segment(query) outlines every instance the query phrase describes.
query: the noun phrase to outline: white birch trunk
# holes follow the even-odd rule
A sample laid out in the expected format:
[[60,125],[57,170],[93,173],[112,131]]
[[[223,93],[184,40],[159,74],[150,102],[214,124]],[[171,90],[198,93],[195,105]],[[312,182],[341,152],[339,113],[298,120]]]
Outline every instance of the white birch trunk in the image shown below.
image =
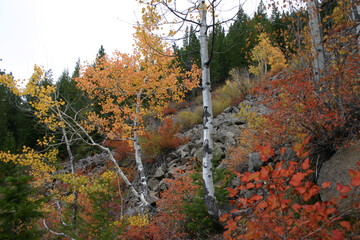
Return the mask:
[[325,52],[323,43],[322,32],[320,26],[320,18],[317,5],[318,5],[317,0],[308,0],[307,5],[309,13],[309,25],[312,44],[313,52],[312,50],[313,55],[314,73],[316,85],[317,89],[319,86],[321,77],[325,74]]
[[134,135],[133,143],[135,152],[135,160],[137,167],[138,172],[140,177],[140,189],[139,193],[142,198],[146,199],[148,195],[148,189],[147,182],[145,174],[144,165],[143,167],[141,156],[141,152],[137,133],[135,130]]
[[203,104],[203,154],[202,173],[204,184],[204,188],[205,202],[209,215],[214,218],[219,219],[219,210],[217,205],[213,180],[213,168],[212,164],[213,154],[213,144],[211,135],[213,127],[213,123],[212,102],[211,98],[210,67],[208,52],[208,44],[206,16],[207,12],[205,6],[205,0],[199,0],[200,8],[201,21],[200,32],[200,50],[201,54],[202,74],[202,82]]
[[[140,191],[139,191],[141,198],[147,199],[148,195],[148,187],[146,178],[145,174],[145,170],[143,164],[142,165],[141,151],[137,132],[138,124],[138,117],[135,117],[134,124],[133,143],[135,154],[135,160],[137,168],[140,178]],[[140,104],[142,91],[140,91],[137,95],[136,114],[139,114],[140,108]],[[145,78],[144,83],[146,80]]]

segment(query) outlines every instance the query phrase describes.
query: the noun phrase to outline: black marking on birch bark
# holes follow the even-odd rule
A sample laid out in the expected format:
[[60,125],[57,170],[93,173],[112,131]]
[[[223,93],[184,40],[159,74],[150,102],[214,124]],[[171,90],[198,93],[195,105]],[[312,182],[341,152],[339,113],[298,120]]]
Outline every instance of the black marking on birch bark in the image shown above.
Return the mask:
[[217,219],[219,218],[218,213],[218,207],[216,201],[216,199],[212,196],[209,195],[209,191],[207,189],[204,180],[204,189],[205,203],[209,214],[212,218]]
[[205,158],[206,154],[212,154],[212,149],[209,145],[209,141],[207,138],[204,142],[203,150],[203,154]]
[[204,106],[203,115],[203,127],[204,129],[208,129],[207,125],[208,119],[211,115],[208,110],[208,107],[206,106]]

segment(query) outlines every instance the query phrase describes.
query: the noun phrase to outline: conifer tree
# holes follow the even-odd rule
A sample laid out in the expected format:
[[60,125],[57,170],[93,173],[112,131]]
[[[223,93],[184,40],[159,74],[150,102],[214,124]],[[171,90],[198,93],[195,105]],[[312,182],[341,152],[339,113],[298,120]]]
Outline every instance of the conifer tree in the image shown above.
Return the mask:
[[38,228],[35,221],[44,215],[41,210],[41,204],[45,199],[40,199],[36,200],[35,195],[35,189],[32,188],[29,183],[32,177],[22,174],[23,170],[21,167],[11,163],[0,162],[0,166],[3,171],[1,171],[0,186],[0,239],[19,239],[17,240],[26,239],[40,239],[42,233]]

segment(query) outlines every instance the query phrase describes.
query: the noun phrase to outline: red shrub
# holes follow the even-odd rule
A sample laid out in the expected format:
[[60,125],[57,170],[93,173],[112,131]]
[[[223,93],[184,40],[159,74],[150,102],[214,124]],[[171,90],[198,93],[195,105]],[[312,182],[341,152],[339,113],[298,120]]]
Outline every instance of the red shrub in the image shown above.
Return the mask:
[[[336,212],[336,202],[322,202],[318,201],[314,203],[313,197],[317,195],[319,191],[319,187],[306,179],[313,172],[310,168],[310,163],[304,152],[305,145],[309,139],[308,138],[298,144],[294,149],[298,156],[306,159],[301,163],[291,161],[287,163],[283,161],[278,161],[275,167],[270,166],[262,167],[261,171],[252,173],[248,172],[241,174],[237,173],[242,184],[234,189],[229,187],[230,197],[235,198],[234,202],[238,208],[232,211],[234,214],[240,210],[247,210],[249,214],[246,216],[239,216],[233,217],[229,214],[225,214],[221,217],[221,221],[226,222],[224,235],[226,239],[340,239],[344,239],[344,235],[354,236],[356,224],[352,226],[349,221],[344,221]],[[262,157],[266,159],[274,154],[273,150],[267,145],[260,147]],[[355,187],[360,184],[357,178],[360,174],[360,172],[350,171],[350,174],[353,180],[351,184]],[[239,195],[240,191],[245,189],[254,191],[251,197],[246,198]],[[358,212],[360,208],[359,199],[359,195],[354,197],[355,202],[354,207]],[[347,193],[350,187],[341,186],[337,189],[344,192],[343,197]],[[321,187],[327,187],[327,183],[325,185]]]
[[142,137],[140,141],[143,153],[146,155],[147,160],[151,162],[155,160],[163,153],[165,153],[187,142],[189,140],[184,137],[180,137],[178,134],[181,128],[180,124],[174,124],[172,119],[166,118],[163,123],[163,125],[158,128],[157,131],[147,131]]
[[127,141],[117,140],[105,140],[102,144],[106,147],[110,147],[115,152],[114,157],[119,161],[125,159],[129,157],[133,154],[133,149]]
[[168,189],[162,192],[160,199],[157,203],[158,214],[152,218],[147,226],[143,227],[131,227],[125,234],[126,239],[185,239],[189,235],[185,230],[186,216],[183,210],[184,200],[194,195],[199,187],[198,185],[192,184],[192,180],[191,175],[195,173],[194,169],[189,169],[177,173],[174,179],[166,179],[166,182]]

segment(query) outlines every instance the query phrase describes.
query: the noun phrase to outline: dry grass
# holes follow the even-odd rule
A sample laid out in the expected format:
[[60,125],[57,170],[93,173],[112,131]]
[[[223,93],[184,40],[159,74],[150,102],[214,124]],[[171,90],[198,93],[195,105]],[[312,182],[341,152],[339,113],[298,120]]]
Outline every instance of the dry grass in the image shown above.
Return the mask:
[[[230,72],[230,77],[223,86],[218,88],[212,92],[213,108],[213,116],[215,117],[220,114],[228,107],[232,105],[236,105],[243,100],[246,95],[250,93],[255,88],[257,84],[255,80],[249,77],[249,73],[245,70],[232,69]],[[194,111],[189,110],[191,109],[179,111],[175,117],[177,123],[178,122],[182,125],[182,129],[185,130],[189,129],[195,125],[202,123],[202,96],[201,94],[192,101],[191,106],[197,106]]]

